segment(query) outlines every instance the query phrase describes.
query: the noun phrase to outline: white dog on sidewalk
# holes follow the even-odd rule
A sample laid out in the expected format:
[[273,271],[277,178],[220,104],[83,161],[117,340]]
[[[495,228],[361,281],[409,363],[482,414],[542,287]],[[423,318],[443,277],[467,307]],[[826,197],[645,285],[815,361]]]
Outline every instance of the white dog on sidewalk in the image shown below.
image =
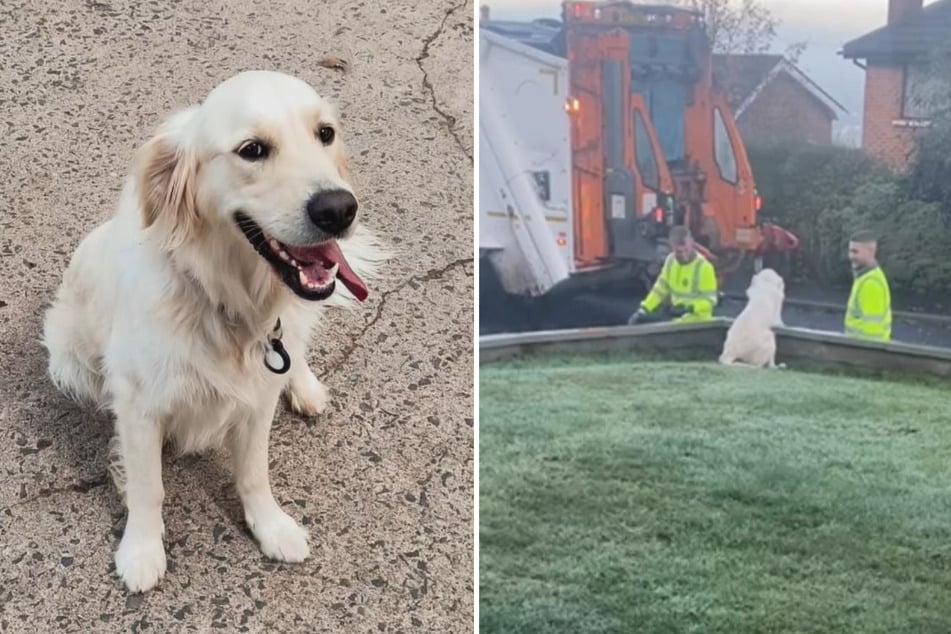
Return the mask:
[[754,276],[746,293],[749,301],[744,309],[729,328],[719,362],[726,365],[744,365],[756,367],[785,367],[784,363],[777,366],[775,362],[776,346],[776,337],[772,329],[777,326],[782,326],[782,310],[785,294],[785,285],[781,276],[771,269],[764,269]]
[[318,328],[324,305],[353,305],[368,294],[364,279],[372,280],[389,251],[359,223],[337,109],[302,80],[276,72],[248,71],[221,83],[202,103],[172,114],[140,151],[120,197],[116,215],[90,232],[77,247],[45,320],[43,342],[49,352],[49,375],[65,393],[108,409],[116,416],[116,459],[112,469],[129,511],[115,558],[117,574],[133,593],[153,588],[165,574],[162,451],[165,440],[174,440],[183,453],[228,447],[247,524],[267,558],[298,563],[309,556],[308,532],[283,510],[272,493],[269,468],[280,456],[269,456],[269,435],[281,393],[287,394],[292,408],[309,416],[324,410],[330,396],[307,362],[314,333],[327,343],[342,335],[335,328]]

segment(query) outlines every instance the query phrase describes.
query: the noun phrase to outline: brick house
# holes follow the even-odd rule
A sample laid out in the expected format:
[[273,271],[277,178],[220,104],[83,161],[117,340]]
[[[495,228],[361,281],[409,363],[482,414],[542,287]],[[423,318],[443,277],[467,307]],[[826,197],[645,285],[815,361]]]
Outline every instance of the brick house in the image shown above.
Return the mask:
[[804,141],[820,144],[831,144],[833,123],[845,108],[797,67],[782,55],[762,54],[719,54],[714,56],[714,76],[718,86],[726,90],[739,128],[745,142],[754,145],[767,145],[779,142]]
[[927,99],[929,84],[925,65],[937,49],[951,38],[951,0],[938,0],[925,7],[922,0],[889,0],[887,25],[844,44],[841,54],[865,70],[865,95],[862,140],[862,147],[869,155],[881,159],[898,170],[907,166],[914,150],[914,134],[929,124],[927,108],[921,101]]

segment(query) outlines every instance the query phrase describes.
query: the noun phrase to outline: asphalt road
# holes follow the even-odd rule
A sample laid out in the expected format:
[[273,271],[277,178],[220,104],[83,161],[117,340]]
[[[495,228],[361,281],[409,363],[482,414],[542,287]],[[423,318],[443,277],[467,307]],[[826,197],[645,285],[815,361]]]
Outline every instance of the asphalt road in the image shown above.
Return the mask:
[[[921,345],[944,347],[951,347],[951,328],[930,323],[908,321],[894,318],[892,340]],[[839,312],[829,312],[805,309],[792,306],[785,306],[783,312],[784,323],[788,326],[839,332],[843,332],[844,320],[844,309]],[[728,317],[735,317],[744,308],[745,302],[733,300],[725,300],[718,309],[716,314]]]
[[[628,318],[638,307],[638,298],[628,298],[611,295],[588,294],[565,301],[552,302],[535,310],[530,317],[528,311],[510,307],[494,310],[484,305],[480,309],[484,316],[479,330],[482,335],[542,329],[576,328],[590,326],[608,326],[625,324]],[[922,345],[951,347],[951,327],[945,325],[899,319],[895,318],[893,326],[893,340]],[[783,315],[784,322],[787,326],[838,332],[842,332],[845,300],[842,299],[843,310],[835,312],[806,309],[791,305],[784,306]],[[735,317],[743,310],[746,302],[732,299],[723,299],[715,311],[716,316]],[[813,301],[834,301],[838,293],[834,291],[810,293],[809,299]]]

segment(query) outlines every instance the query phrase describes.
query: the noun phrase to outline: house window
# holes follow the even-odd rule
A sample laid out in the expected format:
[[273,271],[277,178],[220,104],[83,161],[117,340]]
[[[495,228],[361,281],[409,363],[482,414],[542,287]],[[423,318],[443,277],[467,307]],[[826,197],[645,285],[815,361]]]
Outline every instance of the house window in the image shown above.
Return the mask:
[[946,91],[942,81],[934,76],[927,66],[921,65],[910,65],[905,67],[904,76],[903,106],[902,115],[904,119],[928,119],[936,105],[941,101],[942,93]]
[[639,171],[646,187],[655,191],[659,190],[659,174],[658,163],[648,133],[646,125],[641,114],[638,110],[634,110],[636,160]]
[[721,112],[719,108],[714,108],[714,143],[715,157],[719,170],[721,178],[725,181],[732,184],[736,184],[737,180],[737,164],[735,152],[730,138]]

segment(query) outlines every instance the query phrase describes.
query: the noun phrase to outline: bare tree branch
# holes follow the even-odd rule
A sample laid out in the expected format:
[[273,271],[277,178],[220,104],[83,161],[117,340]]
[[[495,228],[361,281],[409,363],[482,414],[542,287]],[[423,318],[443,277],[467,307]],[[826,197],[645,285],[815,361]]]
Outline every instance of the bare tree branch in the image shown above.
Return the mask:
[[754,54],[768,52],[776,35],[776,29],[781,22],[758,0],[676,0],[679,5],[689,7],[703,12],[707,25],[707,32],[712,44],[714,52],[726,54]]

